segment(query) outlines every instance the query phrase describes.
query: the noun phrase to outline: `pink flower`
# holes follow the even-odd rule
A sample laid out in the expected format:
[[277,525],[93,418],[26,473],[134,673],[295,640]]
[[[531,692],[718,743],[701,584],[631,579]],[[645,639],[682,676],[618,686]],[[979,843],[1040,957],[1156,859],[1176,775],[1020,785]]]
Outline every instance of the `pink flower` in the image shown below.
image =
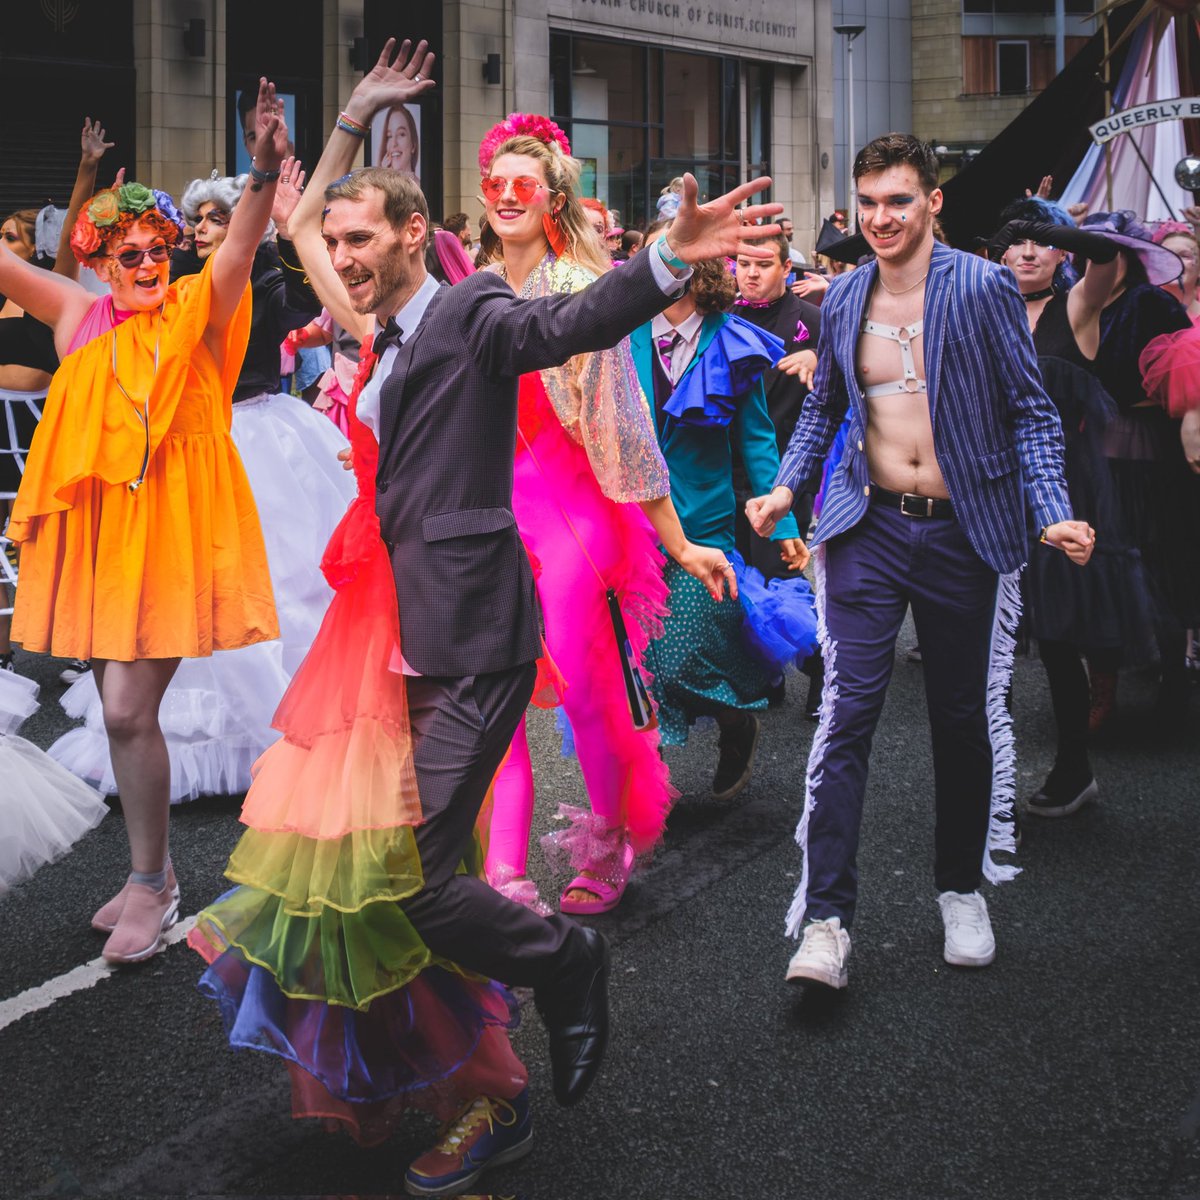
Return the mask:
[[512,113],[503,121],[494,126],[484,138],[479,147],[479,165],[482,174],[487,173],[498,146],[510,138],[521,136],[533,137],[549,146],[557,145],[566,156],[571,154],[570,144],[564,131],[547,117],[538,114]]

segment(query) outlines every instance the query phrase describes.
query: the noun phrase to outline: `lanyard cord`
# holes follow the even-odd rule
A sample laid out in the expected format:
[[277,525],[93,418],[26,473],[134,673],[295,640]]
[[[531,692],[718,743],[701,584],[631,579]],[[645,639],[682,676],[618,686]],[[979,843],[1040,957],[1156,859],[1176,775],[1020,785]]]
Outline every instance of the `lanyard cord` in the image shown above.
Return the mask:
[[117,354],[117,328],[112,329],[112,372],[115,383],[122,394],[133,406],[135,414],[142,425],[144,433],[144,452],[141,468],[137,479],[128,484],[129,491],[135,494],[144,482],[150,455],[149,404],[149,394],[159,367],[164,307],[160,306],[157,333],[154,352],[154,366],[151,386],[141,406],[133,399],[121,381],[118,373]]

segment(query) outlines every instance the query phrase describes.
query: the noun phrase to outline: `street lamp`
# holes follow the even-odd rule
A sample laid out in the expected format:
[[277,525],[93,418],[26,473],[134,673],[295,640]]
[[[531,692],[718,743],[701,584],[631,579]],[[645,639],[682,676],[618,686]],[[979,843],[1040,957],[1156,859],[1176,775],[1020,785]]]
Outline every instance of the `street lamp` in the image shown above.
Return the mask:
[[865,24],[841,24],[833,27],[833,32],[846,36],[847,66],[847,199],[847,227],[850,232],[857,230],[857,216],[854,192],[853,164],[855,155],[854,96],[852,45],[855,39],[866,30]]

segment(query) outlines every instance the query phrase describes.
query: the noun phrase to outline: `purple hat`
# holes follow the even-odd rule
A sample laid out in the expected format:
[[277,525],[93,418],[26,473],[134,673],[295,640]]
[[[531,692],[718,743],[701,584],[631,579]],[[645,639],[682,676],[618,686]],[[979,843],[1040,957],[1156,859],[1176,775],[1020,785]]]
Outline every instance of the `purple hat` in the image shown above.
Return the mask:
[[1153,242],[1150,233],[1132,210],[1119,210],[1111,213],[1093,213],[1084,218],[1080,225],[1080,229],[1103,236],[1132,252],[1141,262],[1150,283],[1159,286],[1178,280],[1183,271],[1183,263],[1177,254]]

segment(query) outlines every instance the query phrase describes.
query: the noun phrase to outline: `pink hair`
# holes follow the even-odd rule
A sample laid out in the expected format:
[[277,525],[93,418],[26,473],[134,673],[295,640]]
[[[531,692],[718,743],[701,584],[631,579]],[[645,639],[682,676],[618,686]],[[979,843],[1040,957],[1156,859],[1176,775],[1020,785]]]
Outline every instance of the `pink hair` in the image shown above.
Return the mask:
[[475,269],[460,240],[457,236],[445,230],[437,230],[434,234],[434,250],[451,286],[474,273]]

